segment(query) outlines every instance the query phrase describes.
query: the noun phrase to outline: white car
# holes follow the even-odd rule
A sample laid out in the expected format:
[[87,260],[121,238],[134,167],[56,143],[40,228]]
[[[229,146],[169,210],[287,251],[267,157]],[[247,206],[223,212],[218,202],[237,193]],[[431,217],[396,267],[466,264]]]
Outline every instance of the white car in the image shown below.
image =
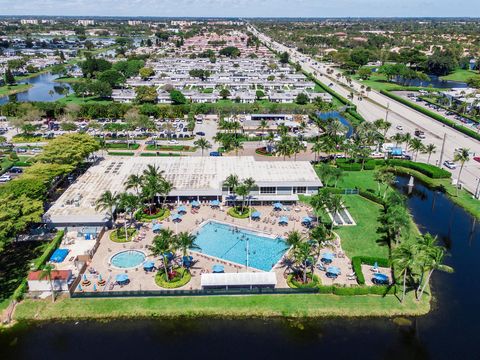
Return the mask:
[[11,180],[11,176],[7,174],[3,174],[5,175],[0,176],[0,183],[4,183],[9,181]]
[[168,144],[178,144],[180,143],[176,140],[170,140],[169,139]]
[[446,160],[448,161],[444,161],[443,165],[448,168],[451,169],[456,169],[456,164],[452,161]]
[[398,130],[403,131],[403,126],[401,125],[397,125],[396,128]]

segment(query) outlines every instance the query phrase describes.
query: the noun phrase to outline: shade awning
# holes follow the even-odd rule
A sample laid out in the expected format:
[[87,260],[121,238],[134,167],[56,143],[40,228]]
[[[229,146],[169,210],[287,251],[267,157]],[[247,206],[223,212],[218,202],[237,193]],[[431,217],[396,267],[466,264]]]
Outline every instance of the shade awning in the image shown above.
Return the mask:
[[162,229],[162,225],[158,223],[154,224],[153,223],[152,230],[154,232],[156,232],[161,230]]
[[307,216],[308,217],[305,217],[302,219],[302,223],[308,223],[312,222],[312,218],[311,218]]
[[148,269],[153,268],[155,265],[153,261],[148,261],[143,264],[143,268]]
[[279,223],[288,223],[288,218],[286,216],[282,216],[281,218],[280,216]]
[[261,212],[257,211],[256,211],[252,213],[252,218],[257,218],[261,216]]
[[321,259],[324,260],[330,260],[330,261],[334,259],[334,254],[329,252],[322,254]]
[[342,272],[341,271],[338,267],[334,266],[329,266],[331,267],[328,267],[326,272],[334,275],[338,275]]
[[115,278],[117,282],[124,282],[128,280],[129,278],[127,274],[120,274],[116,275],[116,278]]

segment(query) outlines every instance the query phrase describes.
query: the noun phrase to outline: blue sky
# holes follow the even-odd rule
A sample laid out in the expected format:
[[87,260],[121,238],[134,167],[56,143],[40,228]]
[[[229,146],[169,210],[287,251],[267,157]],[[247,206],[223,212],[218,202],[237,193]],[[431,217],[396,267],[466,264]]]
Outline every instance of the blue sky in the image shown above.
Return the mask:
[[459,16],[480,17],[480,0],[462,0],[458,1],[446,0],[300,0],[163,0],[0,0],[0,15],[43,15],[100,16],[104,15],[117,16],[207,16],[256,17],[275,17],[279,16],[298,17],[361,17],[370,16],[374,17],[431,16]]

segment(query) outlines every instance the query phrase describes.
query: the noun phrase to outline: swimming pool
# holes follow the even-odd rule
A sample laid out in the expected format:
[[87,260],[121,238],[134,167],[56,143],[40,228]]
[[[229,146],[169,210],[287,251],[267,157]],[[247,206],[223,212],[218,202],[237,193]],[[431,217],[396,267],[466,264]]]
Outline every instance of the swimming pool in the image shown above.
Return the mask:
[[111,264],[119,268],[132,268],[136,267],[140,265],[145,261],[146,257],[144,253],[140,251],[136,250],[130,250],[126,251],[123,251],[116,254],[111,258]]
[[285,252],[286,245],[282,239],[275,239],[250,231],[240,228],[236,232],[234,227],[213,221],[209,221],[200,228],[197,233],[196,243],[201,249],[199,252],[243,265],[247,265],[247,247],[249,251],[248,258],[248,266],[254,268],[265,271],[270,271],[274,265],[278,262]]

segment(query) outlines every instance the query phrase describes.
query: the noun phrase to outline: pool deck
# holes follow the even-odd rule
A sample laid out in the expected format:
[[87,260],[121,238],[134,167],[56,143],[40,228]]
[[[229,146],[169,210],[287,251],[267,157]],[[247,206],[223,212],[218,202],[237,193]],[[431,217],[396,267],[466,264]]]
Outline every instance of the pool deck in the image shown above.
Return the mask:
[[[163,266],[161,260],[151,255],[149,248],[155,235],[152,230],[152,223],[145,223],[140,231],[140,240],[126,243],[116,243],[109,239],[110,231],[106,232],[100,241],[100,244],[92,260],[88,265],[88,269],[95,269],[98,274],[92,274],[88,271],[85,273],[91,285],[82,285],[82,291],[93,291],[93,284],[97,283],[99,273],[106,282],[104,286],[97,285],[97,291],[113,291],[162,290],[155,282],[155,272],[145,272],[141,264],[138,268],[122,269],[116,268],[109,263],[111,257],[119,252],[127,250],[140,250],[146,254],[146,260],[154,261],[156,268]],[[168,219],[162,222],[163,227],[179,232],[184,231],[191,232],[198,229],[199,225],[209,220],[213,220],[257,232],[270,237],[283,237],[292,230],[300,230],[305,236],[309,233],[306,228],[301,225],[301,219],[311,213],[311,208],[302,204],[290,207],[290,211],[283,211],[274,212],[271,206],[256,206],[255,208],[262,213],[262,219],[255,221],[247,219],[235,219],[227,215],[225,207],[215,209],[203,204],[196,213],[192,213],[189,206],[187,206],[188,213],[184,215],[181,222],[174,223]],[[214,264],[224,265],[225,272],[254,272],[261,271],[238,264],[193,251],[189,251],[195,262],[191,270],[192,278],[190,282],[184,286],[174,290],[192,290],[201,289],[200,282],[202,273],[210,272]],[[356,280],[347,276],[353,272],[350,259],[346,256],[342,257],[342,250],[338,236],[328,249],[321,249],[320,253],[331,252],[340,255],[335,257],[330,265],[340,268],[341,274],[335,279],[328,278],[324,272],[315,267],[315,274],[319,276],[324,285],[338,284],[343,285],[356,285]],[[277,288],[288,288],[285,277],[289,269],[283,264],[282,258],[272,269],[277,275]],[[115,282],[115,276],[121,273],[127,273],[130,281],[127,285],[111,287]],[[285,226],[278,226],[278,216],[290,216],[292,220]],[[181,261],[181,255],[179,251],[176,261]],[[269,223],[263,222],[264,218],[270,219]],[[277,219],[276,223],[272,223],[273,219]],[[366,281],[371,281],[367,275]],[[369,274],[367,269],[365,275]],[[384,269],[379,270],[384,273]]]

